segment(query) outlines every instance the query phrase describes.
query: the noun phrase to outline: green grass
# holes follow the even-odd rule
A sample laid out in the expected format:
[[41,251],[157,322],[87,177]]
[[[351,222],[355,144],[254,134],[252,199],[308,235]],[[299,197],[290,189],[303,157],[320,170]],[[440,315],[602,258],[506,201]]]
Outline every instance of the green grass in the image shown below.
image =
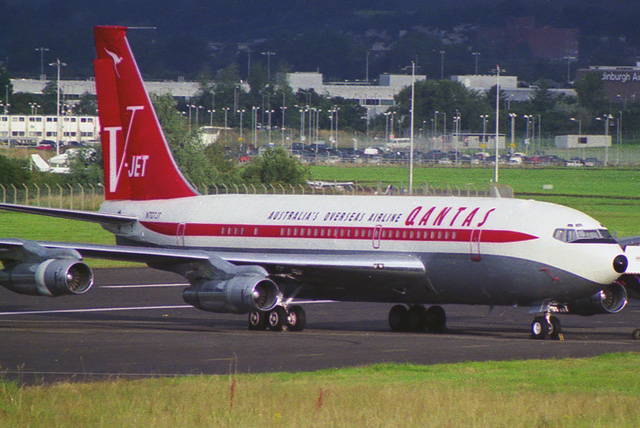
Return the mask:
[[[582,211],[595,218],[619,236],[631,236],[640,235],[640,171],[632,169],[596,168],[525,169],[521,168],[502,168],[500,172],[499,182],[513,187],[516,197],[529,198],[565,205]],[[414,188],[422,188],[426,182],[431,187],[442,189],[456,186],[464,192],[468,188],[480,190],[486,189],[493,178],[494,171],[489,168],[465,168],[419,167],[414,169]],[[368,166],[338,167],[334,166],[315,166],[310,168],[313,179],[331,181],[355,181],[365,185],[378,182],[407,184],[408,172],[407,167]],[[553,184],[553,189],[549,190],[542,189],[545,184]]]
[[[561,168],[555,169],[501,168],[499,172],[499,182],[511,186],[516,193],[534,193],[619,196],[640,197],[640,170],[634,169],[599,168]],[[480,189],[485,189],[495,176],[493,168],[470,167],[415,167],[414,172],[414,187],[420,187],[425,183],[434,188],[444,188],[448,186],[457,186],[464,190],[469,183]],[[392,182],[397,183],[401,182],[406,186],[408,182],[408,168],[391,166],[310,166],[311,176],[316,180],[356,181],[360,183]],[[542,185],[553,184],[553,191],[543,190]]]
[[[0,238],[16,238],[32,240],[88,243],[106,245],[115,245],[114,235],[101,228],[98,224],[51,217],[34,215],[0,210]],[[99,259],[87,259],[91,267],[98,268],[139,266],[141,264]]]
[[157,427],[295,427],[587,427],[636,427],[640,425],[640,353],[606,355],[588,359],[539,360],[501,362],[481,362],[426,366],[404,365],[381,365],[303,373],[285,373],[225,376],[203,376],[134,380],[117,379],[87,383],[65,383],[22,387],[12,382],[0,382],[0,427],[152,426]]

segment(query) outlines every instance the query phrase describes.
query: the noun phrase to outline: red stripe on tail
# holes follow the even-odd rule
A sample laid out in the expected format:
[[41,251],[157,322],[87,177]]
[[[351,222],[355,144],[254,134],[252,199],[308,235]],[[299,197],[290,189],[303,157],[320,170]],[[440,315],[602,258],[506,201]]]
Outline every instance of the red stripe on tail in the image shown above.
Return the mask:
[[105,176],[105,199],[110,200],[136,200],[167,199],[194,196],[198,194],[189,184],[178,168],[173,158],[148,95],[145,90],[141,76],[126,37],[126,27],[112,26],[99,26],[94,28],[97,58],[94,62]]

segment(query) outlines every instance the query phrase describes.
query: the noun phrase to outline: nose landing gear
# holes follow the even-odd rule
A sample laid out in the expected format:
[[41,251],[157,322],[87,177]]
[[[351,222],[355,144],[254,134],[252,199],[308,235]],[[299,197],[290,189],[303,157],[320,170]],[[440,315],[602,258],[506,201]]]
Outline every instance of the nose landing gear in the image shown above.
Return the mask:
[[544,314],[546,315],[535,317],[531,326],[532,334],[531,338],[541,340],[549,339],[556,340],[564,340],[562,332],[562,327],[560,321],[557,317],[549,315],[551,314],[549,313]]

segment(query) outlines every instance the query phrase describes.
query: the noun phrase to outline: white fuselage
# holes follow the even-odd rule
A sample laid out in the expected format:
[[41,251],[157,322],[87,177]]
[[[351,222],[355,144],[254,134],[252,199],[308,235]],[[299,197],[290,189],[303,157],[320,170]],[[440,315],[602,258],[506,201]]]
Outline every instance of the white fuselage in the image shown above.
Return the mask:
[[430,289],[439,291],[432,300],[461,303],[529,304],[547,295],[557,299],[585,298],[612,282],[620,275],[613,270],[612,260],[623,251],[615,242],[565,242],[553,236],[558,229],[585,230],[603,230],[603,226],[584,213],[558,205],[528,200],[462,197],[327,196],[311,195],[215,195],[152,201],[106,201],[100,211],[138,217],[139,221],[133,225],[111,230],[124,242],[139,245],[196,248],[219,252],[343,254],[345,258],[358,253],[406,253],[420,258],[425,265]]

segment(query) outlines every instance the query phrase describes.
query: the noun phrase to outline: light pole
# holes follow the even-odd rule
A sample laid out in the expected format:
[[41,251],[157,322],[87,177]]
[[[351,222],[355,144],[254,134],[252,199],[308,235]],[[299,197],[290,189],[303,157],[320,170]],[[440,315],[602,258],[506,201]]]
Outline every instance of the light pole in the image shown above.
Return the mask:
[[570,118],[571,122],[572,121],[578,122],[578,131],[579,131],[578,135],[581,136],[581,120],[579,120],[575,118]]
[[56,155],[60,154],[59,150],[60,142],[61,127],[60,114],[60,97],[61,93],[60,91],[60,87],[61,67],[66,66],[66,63],[61,62],[59,58],[53,63],[48,64],[51,66],[57,66],[57,104],[56,113],[57,121],[56,144]]
[[260,108],[259,106],[252,106],[252,113],[253,143],[254,147],[257,147],[257,113]]
[[568,56],[563,58],[566,60],[567,60],[567,84],[570,84],[571,80],[570,79],[570,66],[571,62],[576,60],[576,58],[572,56]]
[[502,71],[498,64],[495,69],[496,75],[496,111],[495,134],[495,164],[494,179],[495,183],[498,183],[499,175],[499,166],[498,168],[499,160],[499,112],[500,92],[499,94],[500,86],[500,72]]
[[229,107],[224,107],[223,109],[225,117],[224,121],[225,139],[225,143],[227,139],[228,120],[228,113],[230,109]]
[[441,56],[441,80],[445,79],[444,78],[444,56],[446,52],[447,51],[441,50],[439,52]]
[[270,76],[270,62],[271,56],[276,55],[276,53],[275,52],[267,51],[265,52],[261,52],[262,55],[266,55],[268,60],[268,64],[267,68],[268,74],[267,82],[269,85],[271,81]]
[[281,123],[282,139],[282,146],[284,149],[285,143],[285,114],[287,109],[286,104],[285,94],[283,90],[282,96],[283,94],[283,101],[281,109],[282,109],[282,119]]
[[486,123],[489,116],[490,115],[480,115],[481,120],[482,118],[483,124],[482,145],[485,145],[486,139]]
[[274,113],[274,110],[270,109],[268,111],[267,109],[268,117],[268,144],[270,148],[272,144],[271,139],[271,130],[272,126],[271,125],[272,113]]
[[240,117],[240,130],[239,141],[242,142],[243,142],[243,114],[247,111],[244,109],[240,109],[236,112],[239,113]]
[[475,58],[475,75],[478,75],[478,57],[482,54],[479,52],[472,52],[472,54]]
[[412,195],[413,177],[413,169],[414,135],[414,111],[415,105],[414,101],[415,91],[415,62],[412,62],[412,72],[411,95],[411,104],[410,127],[410,146],[409,169],[409,187],[408,191],[409,195]]
[[511,154],[513,154],[513,150],[515,147],[514,137],[515,127],[515,119],[517,116],[517,114],[513,113],[509,113],[509,116],[511,120]]
[[49,51],[49,49],[44,47],[38,47],[40,48],[35,48],[35,51],[39,51],[40,53],[40,61],[41,65],[40,70],[40,77],[39,75],[40,80],[46,80],[46,76],[44,73],[44,53],[45,51]]

